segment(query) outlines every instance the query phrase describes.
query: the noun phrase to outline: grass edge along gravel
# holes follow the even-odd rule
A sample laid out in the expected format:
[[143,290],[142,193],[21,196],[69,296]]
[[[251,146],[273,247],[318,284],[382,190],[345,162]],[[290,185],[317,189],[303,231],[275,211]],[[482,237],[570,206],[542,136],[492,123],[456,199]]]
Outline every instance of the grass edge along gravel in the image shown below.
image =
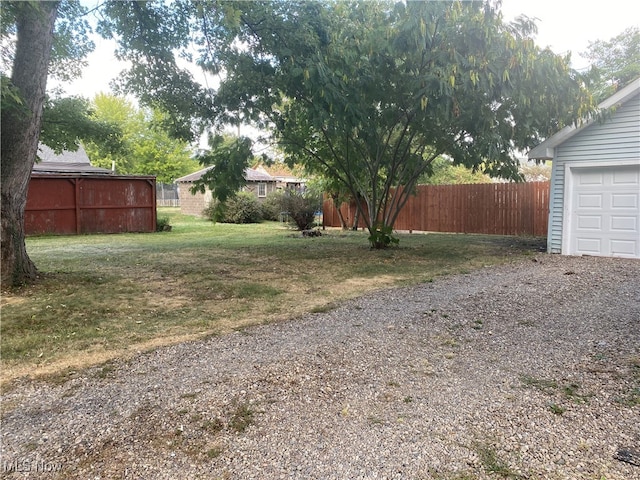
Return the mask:
[[168,217],[173,231],[146,234],[94,235],[33,237],[27,240],[27,250],[41,272],[41,279],[34,285],[2,292],[1,352],[3,385],[24,376],[64,379],[70,372],[118,358],[125,358],[162,346],[243,329],[252,325],[285,320],[309,313],[327,311],[345,300],[380,289],[429,282],[443,275],[466,273],[486,266],[521,260],[539,252],[544,239],[457,234],[398,234],[401,246],[379,251],[369,250],[366,232],[327,230],[319,237],[304,237],[277,221],[248,225],[213,224],[203,219],[182,215],[177,208],[163,208],[158,213]]

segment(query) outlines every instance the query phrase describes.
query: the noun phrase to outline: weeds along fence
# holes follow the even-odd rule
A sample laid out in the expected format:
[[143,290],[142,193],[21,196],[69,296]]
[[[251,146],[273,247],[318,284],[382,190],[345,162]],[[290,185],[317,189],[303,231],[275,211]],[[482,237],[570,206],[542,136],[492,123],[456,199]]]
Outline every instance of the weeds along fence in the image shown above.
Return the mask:
[[[549,206],[549,182],[475,184],[465,185],[421,185],[417,187],[416,195],[411,197],[401,211],[394,226],[395,230],[507,235],[526,236],[546,236]],[[323,227],[342,227],[340,216],[331,199],[325,198],[323,209]],[[340,211],[346,224],[350,229],[357,217],[355,202],[341,204]],[[364,223],[360,218],[358,228],[364,227]]]

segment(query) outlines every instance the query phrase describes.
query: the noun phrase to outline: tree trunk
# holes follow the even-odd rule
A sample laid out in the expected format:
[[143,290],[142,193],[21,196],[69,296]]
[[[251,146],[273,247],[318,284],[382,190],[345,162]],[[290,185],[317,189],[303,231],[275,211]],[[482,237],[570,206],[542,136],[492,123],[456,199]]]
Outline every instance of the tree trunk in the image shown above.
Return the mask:
[[336,194],[332,194],[331,196],[330,194],[335,209],[339,218],[341,225],[342,230],[346,230],[348,229],[346,221],[340,207],[341,207],[342,203],[340,200],[340,196]]
[[344,217],[344,215],[341,210],[339,206],[336,206],[336,211],[339,218],[340,223],[342,231],[343,230],[348,230],[348,226],[347,225],[346,220]]
[[358,229],[359,217],[360,209],[356,206],[351,229],[354,231],[357,231]]
[[26,253],[24,223],[24,216],[28,186],[32,168],[36,158],[41,126],[42,111],[45,98],[46,84],[53,40],[53,30],[59,2],[43,1],[39,2],[17,2],[14,6],[16,13],[17,39],[11,81],[21,97],[23,105],[3,105],[1,116],[1,249],[1,277],[3,286],[14,286],[33,280],[36,276],[36,267]]

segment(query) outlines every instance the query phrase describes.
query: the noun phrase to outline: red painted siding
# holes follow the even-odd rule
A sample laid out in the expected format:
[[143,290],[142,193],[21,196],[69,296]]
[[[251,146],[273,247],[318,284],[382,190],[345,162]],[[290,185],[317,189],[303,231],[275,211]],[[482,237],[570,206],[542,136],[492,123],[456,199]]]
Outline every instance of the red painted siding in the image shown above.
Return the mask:
[[27,235],[44,234],[122,233],[127,232],[154,232],[156,227],[156,200],[155,177],[146,176],[75,175],[32,174],[29,187],[25,212],[25,231]]

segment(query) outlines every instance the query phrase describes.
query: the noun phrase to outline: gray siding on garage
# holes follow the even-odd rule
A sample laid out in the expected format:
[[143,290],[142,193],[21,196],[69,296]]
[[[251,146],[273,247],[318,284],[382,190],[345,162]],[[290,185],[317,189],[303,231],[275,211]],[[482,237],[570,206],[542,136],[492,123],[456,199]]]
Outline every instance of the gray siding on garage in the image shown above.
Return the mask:
[[583,161],[587,160],[596,161],[601,160],[636,159],[640,157],[640,95],[636,95],[615,111],[610,119],[603,123],[595,123],[557,147],[556,158],[565,161]]
[[560,162],[554,159],[552,169],[550,201],[549,223],[547,243],[547,248],[550,253],[561,253],[562,241],[563,207],[564,191],[563,186],[565,182],[565,175],[564,162],[561,167]]
[[635,95],[616,110],[606,122],[592,124],[560,145],[556,147],[552,170],[548,242],[548,251],[552,253],[561,253],[562,246],[565,170],[567,163],[574,162],[604,162],[640,159],[640,95]]

